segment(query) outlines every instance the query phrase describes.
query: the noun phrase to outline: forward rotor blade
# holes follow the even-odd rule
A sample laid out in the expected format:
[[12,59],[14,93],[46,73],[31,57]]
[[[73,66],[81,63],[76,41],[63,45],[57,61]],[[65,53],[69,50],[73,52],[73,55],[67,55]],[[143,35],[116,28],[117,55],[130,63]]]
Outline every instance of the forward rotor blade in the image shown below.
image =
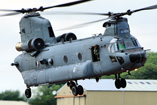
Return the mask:
[[141,11],[146,10],[148,10],[157,9],[157,4],[152,6],[151,6],[139,9],[135,10],[132,11],[132,13]]
[[109,13],[99,13],[85,12],[69,12],[61,11],[57,11],[59,12],[54,12],[51,14],[55,14],[59,15],[57,14],[62,15],[70,15],[68,14],[73,15],[97,15],[101,16],[99,15],[104,16],[109,16]]
[[86,2],[91,1],[93,0],[77,0],[79,1],[75,1],[67,3],[57,5],[48,7],[43,7],[43,11],[44,10],[52,8],[61,7],[65,7],[74,5]]
[[5,14],[0,15],[0,17],[6,16],[10,16],[22,14],[19,12],[20,13],[16,12],[15,13],[11,13]]
[[68,27],[69,28],[59,29],[58,31],[72,29],[74,29],[86,26],[87,25],[88,25],[99,22],[100,22],[111,18],[109,16],[108,18],[104,18],[99,20],[89,22],[76,25]]

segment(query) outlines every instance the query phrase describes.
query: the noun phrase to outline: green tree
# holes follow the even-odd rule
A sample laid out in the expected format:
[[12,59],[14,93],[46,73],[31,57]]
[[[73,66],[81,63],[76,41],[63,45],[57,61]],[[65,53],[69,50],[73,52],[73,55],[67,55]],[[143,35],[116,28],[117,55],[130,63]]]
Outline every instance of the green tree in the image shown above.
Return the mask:
[[53,94],[51,93],[54,91],[56,91],[61,88],[62,85],[58,85],[52,84],[54,85],[48,85],[42,86],[38,88],[38,91],[34,98],[31,99],[29,103],[32,105],[56,105],[56,99],[55,99]]
[[21,96],[19,91],[17,90],[15,91],[7,90],[1,93],[0,94],[0,100],[6,100],[19,101],[25,101],[25,98],[22,96]]

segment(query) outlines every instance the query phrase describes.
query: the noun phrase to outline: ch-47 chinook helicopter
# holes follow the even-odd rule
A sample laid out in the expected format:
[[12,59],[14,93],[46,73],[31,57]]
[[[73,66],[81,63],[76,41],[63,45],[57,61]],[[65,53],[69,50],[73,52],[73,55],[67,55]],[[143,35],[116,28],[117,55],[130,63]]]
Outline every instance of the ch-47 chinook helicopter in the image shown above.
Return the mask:
[[[73,95],[83,95],[83,87],[77,83],[77,80],[89,78],[95,78],[97,82],[101,76],[115,74],[115,85],[117,89],[126,87],[126,80],[120,76],[121,73],[130,71],[138,68],[144,65],[147,59],[146,52],[140,45],[138,41],[135,37],[131,35],[127,19],[122,16],[126,15],[130,15],[133,13],[145,10],[157,9],[157,5],[151,6],[144,8],[139,9],[120,13],[84,13],[86,14],[97,15],[101,15],[108,16],[108,21],[103,24],[106,29],[103,35],[101,34],[97,36],[77,40],[76,34],[72,33],[66,33],[57,37],[55,37],[53,30],[49,21],[45,18],[41,17],[38,11],[42,11],[53,8],[58,7],[62,7],[69,6],[85,2],[91,0],[80,0],[78,1],[56,5],[57,6],[43,7],[30,9],[12,10],[7,10],[1,9],[0,11],[9,11],[14,13],[5,14],[0,16],[5,16],[16,15],[21,13],[25,13],[24,17],[20,20],[20,28],[21,42],[17,43],[16,48],[19,51],[23,53],[16,57],[12,66],[16,66],[22,75],[22,76],[27,87],[25,94],[27,98],[31,98],[31,88],[29,87],[45,84],[50,84],[57,83],[66,82],[72,91]],[[91,23],[97,22],[103,20],[97,20],[99,21],[88,22]]]

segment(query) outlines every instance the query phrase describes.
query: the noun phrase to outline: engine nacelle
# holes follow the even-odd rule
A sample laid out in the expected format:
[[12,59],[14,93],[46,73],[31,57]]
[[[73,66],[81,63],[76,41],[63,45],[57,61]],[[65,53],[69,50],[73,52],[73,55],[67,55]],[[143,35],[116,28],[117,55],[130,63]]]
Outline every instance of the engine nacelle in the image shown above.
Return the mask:
[[75,34],[73,33],[66,33],[62,35],[61,35],[56,38],[57,40],[57,42],[62,42],[74,40],[77,40],[77,38]]
[[28,51],[26,52],[35,51],[40,51],[43,47],[44,49],[45,43],[43,40],[44,39],[39,38],[35,38],[30,40],[26,43],[22,43],[20,42],[16,44],[16,50],[19,51]]

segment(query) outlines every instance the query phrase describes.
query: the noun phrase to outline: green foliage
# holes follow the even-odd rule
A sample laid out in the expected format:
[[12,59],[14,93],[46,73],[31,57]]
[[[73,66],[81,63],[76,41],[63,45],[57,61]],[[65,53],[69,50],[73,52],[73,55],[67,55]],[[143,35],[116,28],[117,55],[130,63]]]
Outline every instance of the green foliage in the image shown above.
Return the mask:
[[[145,64],[146,65],[140,68],[136,71],[131,71],[131,75],[129,75],[126,73],[121,74],[122,79],[123,78],[130,79],[157,79],[157,53],[153,52],[149,52],[148,54],[147,52],[147,58],[148,56],[147,61]],[[110,79],[115,79],[115,76],[113,75],[109,75],[111,76],[104,76],[101,78]]]
[[25,101],[25,98],[22,96],[20,96],[20,92],[18,91],[13,91],[7,90],[1,93],[0,94],[0,100],[5,100],[18,101]]
[[30,100],[29,104],[30,103],[32,105],[56,105],[56,99],[55,99],[53,94],[52,93],[53,91],[57,91],[59,89],[61,89],[59,88],[63,85],[58,85],[52,84],[54,85],[48,85],[47,87],[47,85],[39,87],[38,90],[38,91],[34,98]]

